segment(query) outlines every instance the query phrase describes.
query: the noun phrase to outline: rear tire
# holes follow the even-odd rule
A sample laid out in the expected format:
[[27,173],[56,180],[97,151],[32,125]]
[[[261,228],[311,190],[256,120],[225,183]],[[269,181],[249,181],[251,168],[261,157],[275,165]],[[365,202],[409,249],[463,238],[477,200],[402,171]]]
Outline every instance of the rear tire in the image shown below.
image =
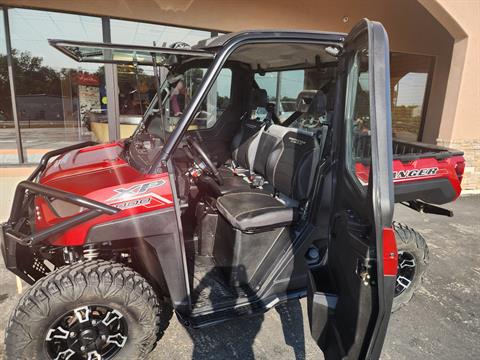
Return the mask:
[[142,276],[122,264],[100,260],[81,262],[60,268],[40,280],[25,292],[12,313],[6,332],[6,359],[53,359],[60,353],[59,359],[81,359],[94,358],[87,353],[95,351],[106,359],[143,359],[154,347],[168,325],[171,314],[171,307],[165,303],[160,303],[153,289]]
[[393,223],[399,257],[398,270],[395,287],[395,296],[393,301],[392,312],[396,311],[407,304],[412,298],[415,292],[421,284],[423,276],[428,266],[429,252],[427,244],[423,236],[411,228],[398,222]]

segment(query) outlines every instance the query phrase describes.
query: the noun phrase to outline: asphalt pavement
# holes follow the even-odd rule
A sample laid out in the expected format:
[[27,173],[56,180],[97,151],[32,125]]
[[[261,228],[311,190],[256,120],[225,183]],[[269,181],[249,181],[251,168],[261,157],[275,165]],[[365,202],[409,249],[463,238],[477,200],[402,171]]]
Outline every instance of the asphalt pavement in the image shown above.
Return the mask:
[[[430,248],[430,264],[422,285],[410,303],[392,315],[382,355],[382,359],[419,359],[423,360],[480,359],[480,195],[464,197],[446,207],[454,211],[455,216],[451,218],[417,213],[400,205],[396,207],[395,219],[412,227],[423,234]],[[200,330],[185,329],[174,317],[165,335],[151,355],[150,359],[283,359],[323,359],[322,354],[310,336],[306,311],[306,299],[276,307],[262,316],[236,320]],[[0,268],[0,356],[3,356],[3,344],[4,330],[10,313],[18,298],[15,277],[4,269],[3,264]]]

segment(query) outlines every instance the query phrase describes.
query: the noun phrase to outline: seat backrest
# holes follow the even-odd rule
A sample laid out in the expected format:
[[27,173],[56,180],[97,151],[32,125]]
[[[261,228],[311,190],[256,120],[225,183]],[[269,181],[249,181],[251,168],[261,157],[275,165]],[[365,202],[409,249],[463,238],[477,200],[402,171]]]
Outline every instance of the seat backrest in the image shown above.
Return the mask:
[[248,168],[249,166],[247,157],[250,144],[254,136],[265,124],[264,119],[260,119],[253,115],[252,114],[258,109],[266,109],[268,102],[268,98],[266,90],[262,89],[254,89],[252,92],[252,96],[248,111],[245,114],[241,120],[242,121],[239,133],[234,138],[232,142],[232,158],[238,166]]
[[301,123],[305,120],[310,118],[318,118],[326,115],[327,109],[327,99],[323,91],[319,90],[303,90],[298,94],[296,102],[295,112],[290,115],[282,124],[283,126],[288,127],[293,127],[298,128]]
[[[315,172],[319,162],[320,154],[320,147],[315,133],[304,131],[300,129],[288,128],[276,125],[271,125],[262,135],[268,133],[267,144],[263,144],[261,139],[258,148],[259,153],[255,159],[256,171],[260,170],[260,159],[266,155],[265,169],[262,174],[265,178],[276,190],[290,198],[299,201],[307,199],[313,184]],[[267,147],[272,149],[262,156],[261,149]]]
[[258,134],[252,142],[252,146],[249,150],[249,154],[253,154],[249,157],[253,160],[250,163],[250,172],[261,175],[264,177],[266,176],[266,167],[268,159],[274,148],[280,143],[282,136],[282,131],[283,127],[278,125],[271,125],[266,127],[260,132]]

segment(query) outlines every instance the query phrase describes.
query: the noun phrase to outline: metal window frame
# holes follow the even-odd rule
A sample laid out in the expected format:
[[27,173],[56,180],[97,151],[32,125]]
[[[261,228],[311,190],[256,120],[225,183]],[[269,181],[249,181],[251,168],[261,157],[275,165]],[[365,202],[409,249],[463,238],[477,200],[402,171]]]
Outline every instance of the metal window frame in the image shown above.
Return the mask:
[[18,160],[19,164],[24,164],[25,160],[22,141],[21,137],[20,126],[18,116],[15,91],[14,74],[15,69],[13,67],[12,51],[11,42],[10,29],[9,16],[8,12],[9,8],[5,7],[0,7],[3,12],[4,26],[5,37],[7,57],[8,76],[9,80],[10,93],[12,110],[12,114],[14,123],[17,151]]
[[[107,120],[109,141],[115,141],[120,139],[120,115],[119,96],[118,79],[117,64],[109,64],[104,64],[105,78],[105,83],[107,102]],[[106,43],[111,43],[111,33],[110,18],[106,17],[101,17],[102,25],[102,31],[103,41]]]

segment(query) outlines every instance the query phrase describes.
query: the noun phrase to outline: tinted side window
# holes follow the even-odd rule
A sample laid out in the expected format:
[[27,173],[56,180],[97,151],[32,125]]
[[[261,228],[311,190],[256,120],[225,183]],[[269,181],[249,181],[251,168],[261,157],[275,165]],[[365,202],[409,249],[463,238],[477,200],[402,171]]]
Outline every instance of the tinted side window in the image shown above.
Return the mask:
[[348,72],[346,98],[345,109],[346,133],[346,144],[347,168],[353,176],[356,183],[362,188],[368,185],[371,160],[371,140],[369,86],[368,51],[366,48],[355,53],[351,58],[348,68]]
[[[213,127],[222,113],[226,110],[230,103],[231,99],[231,93],[232,73],[231,69],[223,68],[219,75],[201,106],[200,110],[197,115],[189,130],[204,129]],[[174,102],[180,103],[182,94],[186,99],[186,103],[195,93],[207,69],[189,69],[184,75],[185,90],[178,96],[172,93],[170,108],[172,113],[176,109],[181,109],[181,105]]]
[[305,82],[305,70],[288,70],[290,71],[273,72],[265,74],[266,75],[255,74],[255,80],[259,87],[267,91],[269,102],[276,104],[275,111],[281,123],[282,122],[295,112],[295,106],[297,97],[300,92],[306,89]]

